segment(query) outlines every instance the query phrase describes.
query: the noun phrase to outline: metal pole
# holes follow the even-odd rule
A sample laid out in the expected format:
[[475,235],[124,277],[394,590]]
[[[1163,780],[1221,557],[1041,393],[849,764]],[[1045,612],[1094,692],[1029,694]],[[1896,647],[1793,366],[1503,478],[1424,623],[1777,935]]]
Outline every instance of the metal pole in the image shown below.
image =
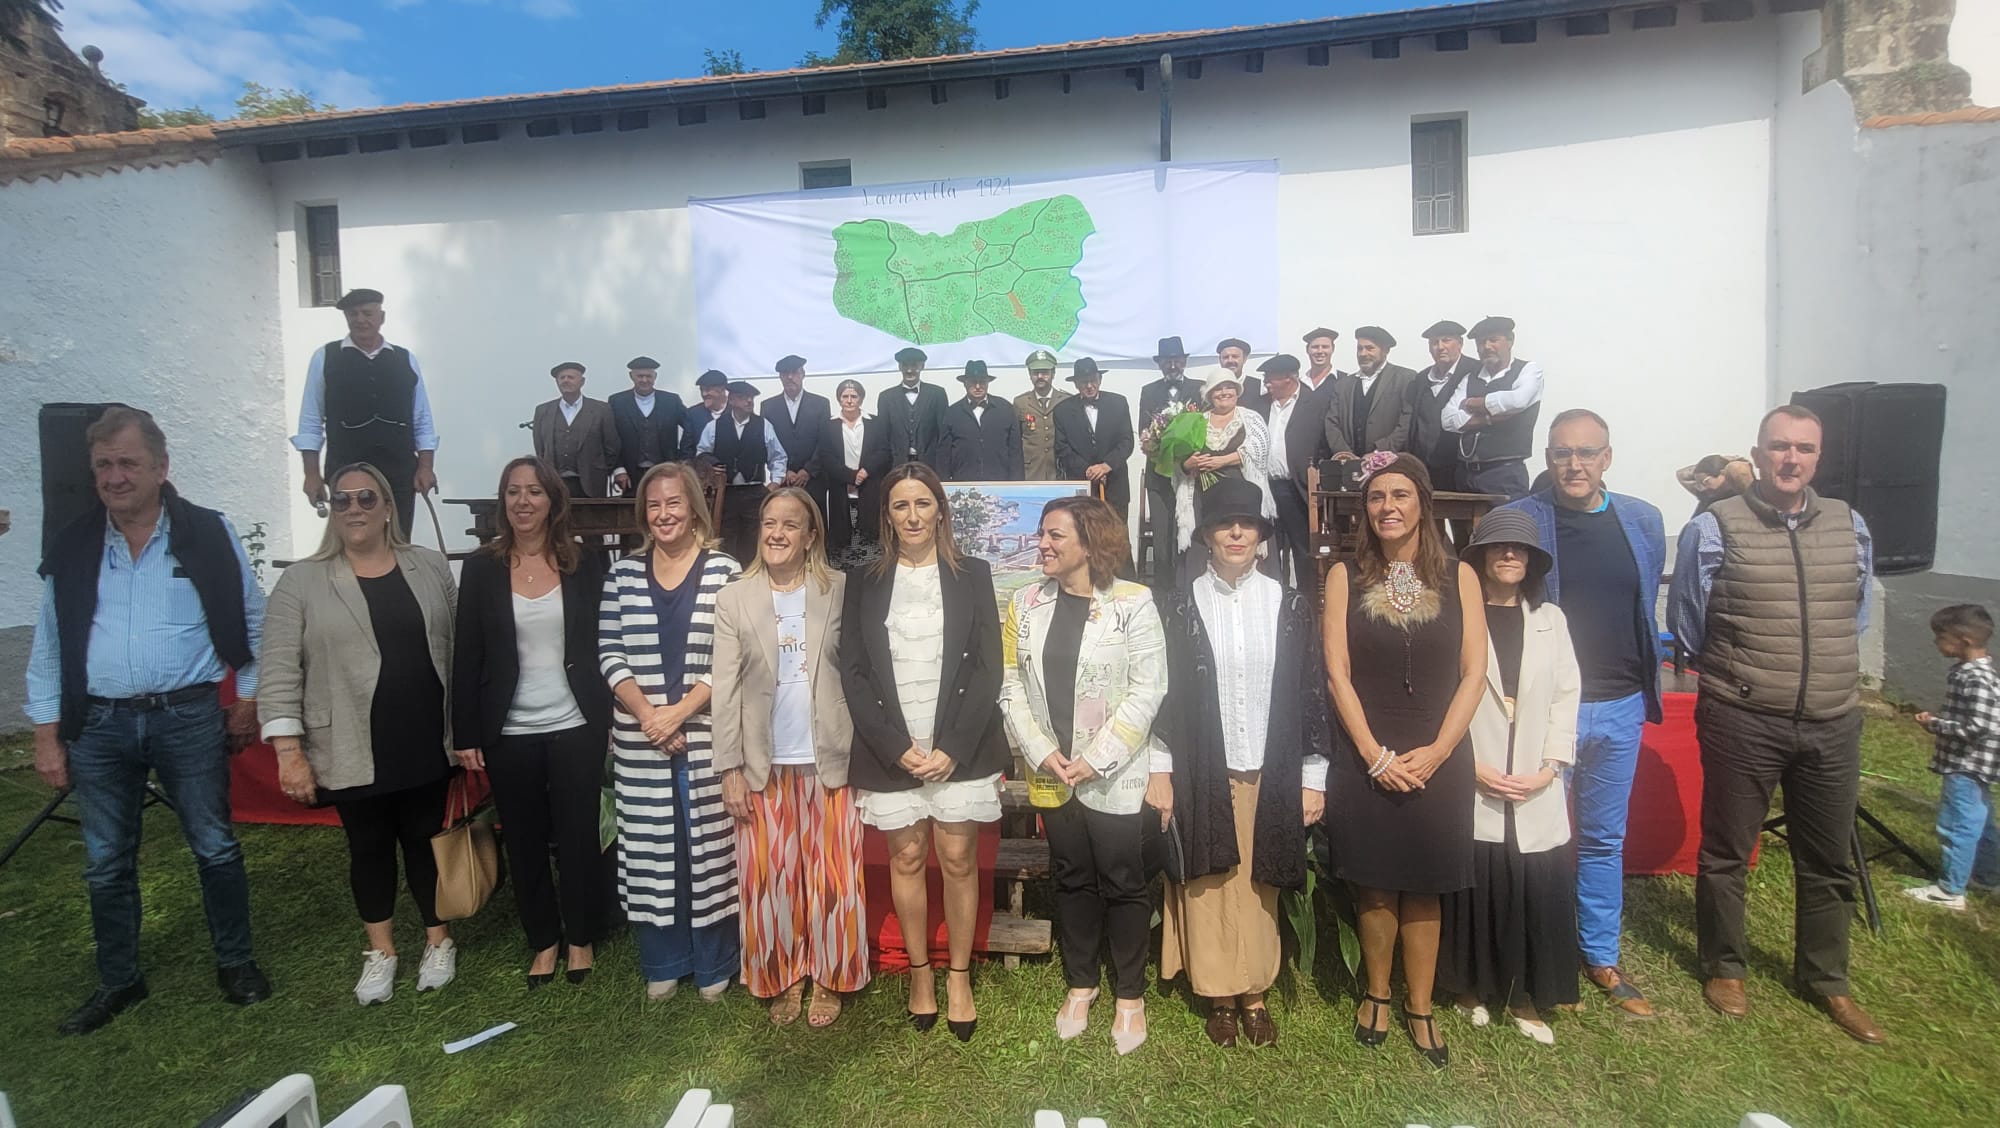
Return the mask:
[[1169,53],[1163,53],[1159,60],[1160,84],[1160,104],[1161,110],[1160,125],[1159,160],[1163,163],[1171,161],[1172,92],[1173,74],[1173,56]]

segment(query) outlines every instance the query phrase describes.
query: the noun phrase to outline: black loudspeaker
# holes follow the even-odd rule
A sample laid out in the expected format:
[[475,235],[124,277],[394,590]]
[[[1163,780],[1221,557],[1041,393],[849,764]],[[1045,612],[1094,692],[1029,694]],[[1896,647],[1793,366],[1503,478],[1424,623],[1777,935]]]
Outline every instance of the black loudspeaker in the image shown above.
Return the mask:
[[108,409],[122,404],[47,403],[39,411],[39,444],[42,479],[42,547],[44,559],[51,553],[56,535],[95,503],[94,477],[90,467],[86,430]]
[[1937,533],[1940,461],[1946,408],[1946,387],[1936,384],[1852,382],[1795,393],[1790,403],[1814,410],[1824,425],[1822,458],[1813,486],[1823,495],[1844,500],[1861,513],[1873,537],[1875,571],[1884,575],[1928,570],[1934,562]]

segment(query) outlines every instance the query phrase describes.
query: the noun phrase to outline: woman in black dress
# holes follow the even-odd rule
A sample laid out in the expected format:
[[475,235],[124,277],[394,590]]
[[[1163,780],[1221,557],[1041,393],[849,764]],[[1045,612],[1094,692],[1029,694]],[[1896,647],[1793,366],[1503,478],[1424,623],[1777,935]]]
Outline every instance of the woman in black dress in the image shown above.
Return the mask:
[[1413,1043],[1434,1066],[1447,1065],[1448,1054],[1432,1020],[1431,1003],[1440,942],[1440,896],[1471,886],[1474,771],[1467,731],[1484,684],[1487,647],[1483,602],[1473,570],[1448,558],[1432,511],[1429,473],[1416,457],[1378,452],[1364,458],[1366,517],[1355,559],[1332,568],[1326,584],[1322,625],[1329,689],[1349,747],[1333,757],[1327,820],[1337,875],[1354,886],[1363,952],[1366,993],[1357,1013],[1355,1037],[1366,1046],[1386,1040],[1391,969],[1400,937],[1407,991],[1404,1017]]

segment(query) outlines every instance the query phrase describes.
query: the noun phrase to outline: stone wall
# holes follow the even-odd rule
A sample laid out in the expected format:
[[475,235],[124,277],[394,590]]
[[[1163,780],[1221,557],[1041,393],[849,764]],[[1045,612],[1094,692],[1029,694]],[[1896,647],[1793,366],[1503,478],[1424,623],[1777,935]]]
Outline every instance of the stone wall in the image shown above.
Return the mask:
[[1997,0],[1835,0],[1824,7],[1822,16],[1823,46],[1815,60],[1819,80],[1837,79],[1848,89],[1860,118],[1958,109],[1971,103],[1972,79],[1969,71],[1949,60],[1949,43],[1957,7],[1993,3]]
[[[116,132],[137,128],[139,108],[145,103],[121,91],[70,49],[45,16],[36,14],[14,33],[24,46],[20,49],[0,41],[0,140]],[[51,103],[58,121],[50,125]]]

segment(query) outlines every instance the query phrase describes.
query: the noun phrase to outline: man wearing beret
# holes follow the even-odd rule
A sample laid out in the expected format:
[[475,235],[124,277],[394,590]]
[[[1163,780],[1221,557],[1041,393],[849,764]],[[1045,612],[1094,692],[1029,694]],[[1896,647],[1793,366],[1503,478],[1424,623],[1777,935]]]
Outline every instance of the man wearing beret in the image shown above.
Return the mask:
[[[1186,376],[1188,355],[1179,336],[1160,338],[1154,361],[1162,377],[1145,385],[1140,392],[1138,427],[1142,432],[1170,408],[1177,411],[1187,404],[1200,405],[1203,399],[1203,384]],[[1145,524],[1150,533],[1152,581],[1163,585],[1178,582],[1178,542],[1175,524],[1176,501],[1172,479],[1154,472],[1149,459],[1142,475],[1146,491]]]
[[1026,364],[1031,382],[1031,390],[1015,398],[1012,405],[1020,426],[1023,479],[1033,481],[1055,480],[1057,476],[1054,449],[1053,411],[1069,394],[1053,387],[1057,360],[1053,353],[1045,349],[1037,349],[1028,356]]
[[1334,458],[1347,462],[1371,451],[1402,452],[1408,448],[1413,388],[1417,380],[1416,372],[1387,362],[1388,352],[1397,344],[1391,334],[1378,326],[1364,326],[1356,331],[1357,372],[1339,374],[1332,383],[1324,423],[1327,445]]
[[1055,453],[1061,479],[1089,481],[1096,492],[1120,514],[1121,521],[1127,518],[1130,498],[1129,460],[1136,446],[1128,401],[1118,394],[1101,391],[1102,373],[1093,357],[1076,360],[1069,380],[1078,391],[1057,405],[1055,413]]
[[1302,386],[1299,358],[1278,353],[1261,364],[1269,401],[1266,409],[1269,438],[1267,474],[1277,513],[1274,553],[1282,553],[1280,578],[1287,586],[1313,591],[1319,575],[1312,559],[1308,496],[1309,470],[1322,455],[1327,432],[1322,402],[1331,395],[1331,386],[1315,394]]
[[1243,374],[1252,347],[1243,339],[1231,337],[1222,340],[1216,347],[1219,368],[1226,378],[1235,380],[1241,387],[1238,404],[1263,416],[1267,400],[1263,387],[1256,376]]
[[1010,404],[988,394],[990,380],[985,362],[978,360],[969,361],[959,378],[967,394],[948,408],[943,424],[941,477],[948,482],[1021,480],[1023,461],[1019,422]]
[[814,481],[812,469],[816,462],[824,422],[832,416],[831,406],[825,397],[804,391],[806,360],[794,354],[783,357],[775,364],[782,392],[778,398],[765,400],[762,412],[766,425],[786,452],[788,470],[783,479],[783,484],[806,489],[824,515],[826,508],[824,484]]
[[928,356],[919,348],[907,347],[894,354],[902,377],[899,385],[884,390],[878,395],[877,412],[887,423],[889,445],[894,464],[920,460],[938,470],[947,397],[941,388],[923,383],[922,376]]
[[687,407],[683,415],[681,442],[678,457],[678,461],[693,462],[701,439],[711,424],[722,418],[728,409],[730,382],[726,374],[712,368],[702,373],[696,382],[699,402]]
[[1318,393],[1326,389],[1337,373],[1333,367],[1333,356],[1339,333],[1329,328],[1319,327],[1307,332],[1303,338],[1306,348],[1307,370],[1301,375],[1301,385],[1307,391]]
[[1449,493],[1458,489],[1458,432],[1446,430],[1441,419],[1442,410],[1454,397],[1463,381],[1481,369],[1479,360],[1463,355],[1465,327],[1449,319],[1436,322],[1424,332],[1433,364],[1422,372],[1412,389],[1411,450],[1427,465],[1435,490]]
[[347,321],[348,335],[315,351],[308,369],[297,434],[290,440],[301,455],[305,494],[315,506],[327,501],[323,473],[357,462],[369,462],[381,470],[393,490],[399,524],[406,537],[411,526],[414,496],[435,489],[434,455],[438,440],[420,368],[413,354],[386,341],[381,332],[385,319],[382,292],[370,289],[350,290],[335,304]]
[[532,432],[535,455],[558,472],[573,497],[608,497],[607,480],[615,477],[621,489],[630,489],[630,481],[624,470],[620,442],[610,410],[605,403],[582,396],[586,368],[574,361],[561,363],[550,369],[560,396],[537,406],[533,415]]
[[1515,322],[1510,317],[1485,317],[1470,332],[1480,352],[1481,369],[1462,382],[1439,415],[1444,429],[1458,431],[1460,486],[1471,492],[1503,495],[1511,502],[1529,494],[1531,482],[1524,466],[1533,448],[1544,382],[1543,368],[1536,362],[1514,359]]
[[726,384],[727,411],[707,424],[696,446],[697,464],[707,466],[712,480],[725,489],[721,527],[718,531],[724,550],[742,564],[756,559],[758,533],[761,527],[761,506],[764,495],[784,482],[788,466],[786,452],[767,423],[752,410],[759,390],[751,383],[741,380]]
[[631,388],[610,395],[608,404],[618,435],[623,459],[618,471],[634,484],[655,464],[675,460],[679,455],[687,409],[676,393],[656,391],[659,362],[648,356],[638,356],[627,363]]

